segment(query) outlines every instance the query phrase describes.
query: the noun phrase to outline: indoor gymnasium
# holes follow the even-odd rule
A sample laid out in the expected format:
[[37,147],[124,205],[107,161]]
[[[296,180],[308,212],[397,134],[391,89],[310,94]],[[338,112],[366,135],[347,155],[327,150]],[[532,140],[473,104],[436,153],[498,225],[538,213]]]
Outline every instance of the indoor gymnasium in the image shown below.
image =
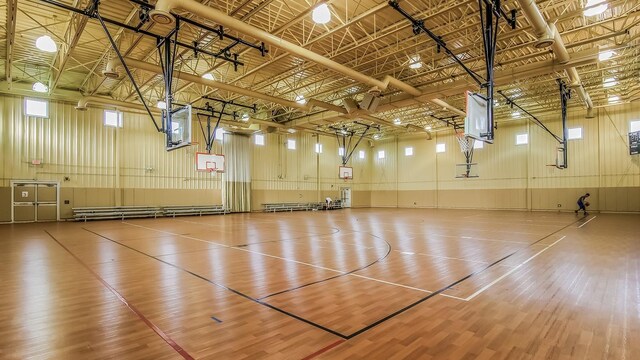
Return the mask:
[[615,0],[0,0],[0,359],[640,359],[640,2]]

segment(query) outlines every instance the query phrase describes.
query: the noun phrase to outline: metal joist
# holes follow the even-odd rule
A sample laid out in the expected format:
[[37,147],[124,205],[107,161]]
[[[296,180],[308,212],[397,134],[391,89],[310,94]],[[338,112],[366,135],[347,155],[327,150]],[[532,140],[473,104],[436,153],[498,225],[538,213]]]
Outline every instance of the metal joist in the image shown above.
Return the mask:
[[18,0],[7,0],[6,15],[6,64],[5,75],[9,86],[11,86],[12,80],[13,52],[15,44],[16,16],[17,18],[17,8]]

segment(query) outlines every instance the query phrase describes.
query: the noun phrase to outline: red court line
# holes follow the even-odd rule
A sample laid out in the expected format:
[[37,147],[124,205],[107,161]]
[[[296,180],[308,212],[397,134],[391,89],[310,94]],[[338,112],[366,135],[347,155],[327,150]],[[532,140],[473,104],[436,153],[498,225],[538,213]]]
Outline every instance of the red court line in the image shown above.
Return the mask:
[[169,345],[186,360],[194,360],[194,358],[189,354],[165,333],[142,314],[134,305],[130,303],[115,289],[111,286],[79,258],[74,254],[47,231],[44,230],[49,236],[73,257],[110,291],[134,313],[150,328],[156,333]]
[[326,352],[339,345],[345,341],[347,341],[343,339],[341,339],[309,355],[302,359],[303,360],[309,360],[314,358]]

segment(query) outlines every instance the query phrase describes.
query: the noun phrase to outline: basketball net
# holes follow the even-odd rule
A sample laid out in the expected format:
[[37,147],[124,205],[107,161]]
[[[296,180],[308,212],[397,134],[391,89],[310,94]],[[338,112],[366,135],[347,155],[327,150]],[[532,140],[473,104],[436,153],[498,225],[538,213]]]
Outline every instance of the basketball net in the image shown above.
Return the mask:
[[476,141],[472,138],[466,137],[464,133],[456,133],[456,137],[460,146],[461,151],[466,154],[470,151],[471,151],[473,147],[473,142]]

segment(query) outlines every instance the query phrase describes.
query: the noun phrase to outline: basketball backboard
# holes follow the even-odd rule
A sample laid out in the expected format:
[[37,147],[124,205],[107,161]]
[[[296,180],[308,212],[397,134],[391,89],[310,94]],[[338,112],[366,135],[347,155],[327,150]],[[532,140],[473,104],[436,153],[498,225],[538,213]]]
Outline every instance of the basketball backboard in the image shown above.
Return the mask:
[[487,133],[488,120],[487,117],[487,106],[489,106],[486,99],[479,94],[468,91],[466,93],[466,106],[465,129],[464,136],[489,143],[494,143],[481,135]]
[[167,132],[167,152],[182,147],[187,146],[191,144],[191,129],[192,123],[191,119],[192,113],[192,109],[190,105],[187,105],[172,112],[170,119],[170,131]]
[[353,179],[353,167],[339,166],[339,178],[344,180]]
[[220,172],[224,172],[225,168],[225,159],[224,155],[218,154],[214,154],[202,153],[198,152],[196,155],[196,170],[199,171]]

